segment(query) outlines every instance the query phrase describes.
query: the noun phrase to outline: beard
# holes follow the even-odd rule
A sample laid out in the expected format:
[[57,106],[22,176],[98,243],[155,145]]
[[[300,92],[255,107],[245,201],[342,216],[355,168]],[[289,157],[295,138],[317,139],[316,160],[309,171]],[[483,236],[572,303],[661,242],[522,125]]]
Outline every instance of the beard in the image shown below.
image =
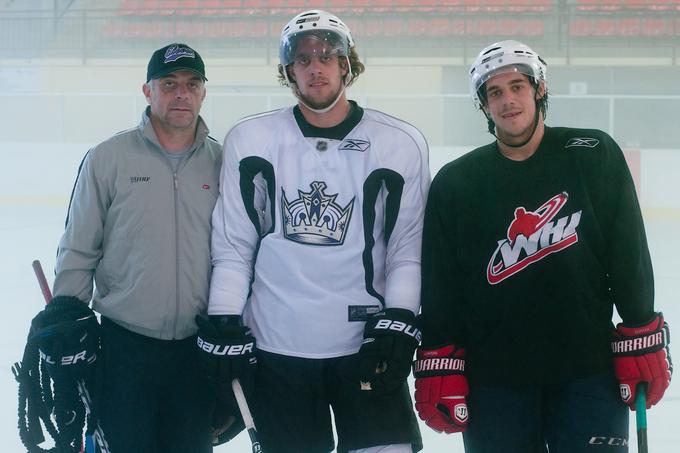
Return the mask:
[[526,124],[520,126],[512,129],[507,129],[496,123],[496,135],[505,143],[511,145],[517,145],[521,143],[524,143],[532,137],[536,129],[538,121],[538,110]]
[[296,94],[299,100],[306,106],[314,110],[323,110],[329,107],[335,103],[339,98],[342,94],[343,88],[344,90],[344,85],[341,83],[337,90],[332,94],[323,99],[313,98],[310,96],[303,94],[299,89],[296,89],[297,93]]

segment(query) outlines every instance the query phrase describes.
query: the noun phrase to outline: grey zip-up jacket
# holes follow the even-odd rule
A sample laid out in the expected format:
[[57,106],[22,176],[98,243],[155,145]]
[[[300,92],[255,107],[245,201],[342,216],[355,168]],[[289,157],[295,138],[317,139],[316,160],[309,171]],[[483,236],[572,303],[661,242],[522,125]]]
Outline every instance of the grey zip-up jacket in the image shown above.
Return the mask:
[[74,296],[84,301],[92,300],[94,309],[123,327],[146,336],[162,339],[182,339],[196,333],[195,315],[206,311],[211,273],[210,241],[212,212],[218,195],[218,183],[222,157],[222,147],[208,135],[208,128],[200,117],[195,140],[189,155],[174,174],[168,158],[159,143],[146,111],[139,126],[117,134],[90,150],[81,164],[71,200],[64,234],[60,242],[55,271],[54,294]]

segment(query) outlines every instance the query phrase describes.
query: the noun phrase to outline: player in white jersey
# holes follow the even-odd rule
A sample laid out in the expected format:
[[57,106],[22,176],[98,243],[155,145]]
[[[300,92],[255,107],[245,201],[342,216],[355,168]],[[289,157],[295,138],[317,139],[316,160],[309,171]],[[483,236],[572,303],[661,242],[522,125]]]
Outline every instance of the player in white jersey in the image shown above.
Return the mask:
[[424,137],[415,127],[381,112],[363,108],[347,99],[345,90],[365,68],[358,57],[350,31],[338,17],[323,11],[313,10],[299,14],[286,25],[281,34],[279,76],[283,85],[291,87],[299,102],[295,106],[246,118],[233,127],[224,141],[225,158],[220,179],[220,196],[213,215],[213,270],[208,318],[198,319],[205,360],[215,381],[223,383],[225,397],[233,377],[240,378],[246,389],[264,450],[280,452],[330,452],[334,447],[330,410],[332,406],[338,438],[338,451],[411,452],[421,450],[421,440],[406,382],[420,333],[415,324],[420,295],[420,252],[423,212],[429,183],[428,150]]

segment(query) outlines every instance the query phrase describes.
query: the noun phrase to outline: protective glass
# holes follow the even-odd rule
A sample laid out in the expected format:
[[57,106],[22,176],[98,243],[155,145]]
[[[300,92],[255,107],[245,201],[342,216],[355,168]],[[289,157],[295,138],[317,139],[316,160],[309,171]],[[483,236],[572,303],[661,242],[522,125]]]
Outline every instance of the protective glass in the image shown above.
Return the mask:
[[347,57],[349,54],[349,43],[347,37],[334,31],[328,30],[312,30],[296,33],[288,36],[281,41],[279,56],[282,65],[286,66],[292,63],[309,64],[312,58],[318,58],[322,63],[340,57]]

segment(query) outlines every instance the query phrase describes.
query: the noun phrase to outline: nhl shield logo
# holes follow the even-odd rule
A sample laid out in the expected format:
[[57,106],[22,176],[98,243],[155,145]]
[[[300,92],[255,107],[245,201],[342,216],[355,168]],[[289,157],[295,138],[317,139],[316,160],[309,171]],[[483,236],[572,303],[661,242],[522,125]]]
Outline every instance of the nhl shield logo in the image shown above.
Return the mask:
[[619,387],[620,391],[620,395],[623,401],[627,403],[629,402],[632,395],[631,394],[631,390],[629,385],[625,384],[620,384]]
[[468,416],[468,409],[466,404],[459,404],[454,407],[454,415],[455,419],[461,423],[463,423],[467,422]]

